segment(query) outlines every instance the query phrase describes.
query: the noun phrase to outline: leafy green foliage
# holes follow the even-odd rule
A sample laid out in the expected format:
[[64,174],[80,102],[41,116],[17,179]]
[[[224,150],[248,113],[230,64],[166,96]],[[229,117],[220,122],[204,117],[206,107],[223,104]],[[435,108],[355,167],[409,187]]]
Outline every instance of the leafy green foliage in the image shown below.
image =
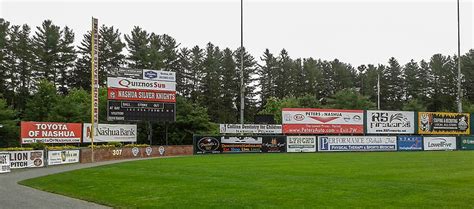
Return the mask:
[[365,110],[372,109],[375,107],[375,103],[370,101],[367,97],[362,95],[356,91],[352,89],[343,89],[345,90],[338,91],[335,95],[328,99],[328,103],[326,106],[330,108],[341,109],[358,109]]
[[7,106],[5,99],[0,98],[0,125],[3,127],[0,127],[0,147],[14,146],[18,146],[19,144],[19,129],[17,125],[18,122],[16,118],[17,118],[17,112],[11,108]]

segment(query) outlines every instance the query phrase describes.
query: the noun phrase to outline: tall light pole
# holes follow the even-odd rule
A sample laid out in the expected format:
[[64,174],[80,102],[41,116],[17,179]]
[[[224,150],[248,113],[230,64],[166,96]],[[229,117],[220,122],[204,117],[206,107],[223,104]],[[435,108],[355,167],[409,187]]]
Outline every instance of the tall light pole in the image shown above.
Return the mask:
[[244,123],[244,106],[245,108],[244,101],[244,90],[245,92],[244,80],[243,75],[244,77],[244,57],[243,38],[243,0],[241,0],[241,48],[240,46],[241,54],[241,60],[240,79],[240,86],[241,84],[240,95],[241,99],[240,104],[240,121],[243,126]]
[[457,0],[457,23],[458,43],[458,79],[457,84],[458,90],[457,94],[458,112],[461,113],[462,111],[462,100],[461,93],[462,95],[461,84],[461,64],[460,45],[460,4],[459,6],[460,2],[461,1]]

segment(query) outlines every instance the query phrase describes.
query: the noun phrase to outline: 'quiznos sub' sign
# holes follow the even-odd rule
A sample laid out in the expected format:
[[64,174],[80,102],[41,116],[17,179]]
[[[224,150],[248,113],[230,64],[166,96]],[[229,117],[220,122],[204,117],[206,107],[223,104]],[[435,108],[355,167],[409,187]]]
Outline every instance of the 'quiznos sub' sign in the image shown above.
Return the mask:
[[316,136],[287,136],[287,152],[316,152]]
[[152,80],[138,79],[119,77],[108,77],[107,80],[107,87],[118,88],[132,89],[153,90],[172,91],[176,91],[176,82],[158,81]]
[[79,160],[80,150],[62,150],[60,151],[48,151],[48,158],[47,156],[48,161],[48,165],[57,165],[75,163],[79,163]]
[[388,136],[318,136],[318,150],[321,151],[397,151],[397,141],[396,137]]
[[281,134],[282,132],[282,125],[262,124],[220,124],[220,133],[223,134],[247,133],[262,134]]
[[26,144],[39,142],[46,143],[80,143],[82,136],[82,123],[67,123],[45,122],[21,122],[21,138],[22,144]]
[[456,137],[448,137],[440,136],[438,137],[425,137],[423,138],[424,142],[424,150],[455,150],[456,148]]
[[397,138],[398,146],[398,150],[411,150],[409,151],[418,150],[423,150],[423,137],[421,136],[398,136]]
[[6,173],[10,172],[10,155],[7,153],[0,153],[0,173]]
[[414,112],[404,111],[378,111],[368,110],[367,113],[366,123],[367,125],[367,133],[372,134],[415,134],[415,129]]
[[363,126],[364,118],[363,110],[349,110],[327,109],[297,108],[283,108],[282,115],[283,133],[288,134],[339,134],[343,133],[362,134],[364,130]]
[[470,134],[470,115],[467,113],[456,113],[434,112],[418,112],[418,133],[421,134],[463,134],[467,135]]
[[44,165],[44,151],[42,150],[34,150],[30,151],[12,151],[8,152],[10,155],[10,164],[12,169],[19,168],[30,168],[43,167]]
[[[137,142],[137,124],[99,124],[94,132],[95,136],[94,138],[94,142]],[[91,143],[91,123],[84,123],[83,130],[83,143]]]

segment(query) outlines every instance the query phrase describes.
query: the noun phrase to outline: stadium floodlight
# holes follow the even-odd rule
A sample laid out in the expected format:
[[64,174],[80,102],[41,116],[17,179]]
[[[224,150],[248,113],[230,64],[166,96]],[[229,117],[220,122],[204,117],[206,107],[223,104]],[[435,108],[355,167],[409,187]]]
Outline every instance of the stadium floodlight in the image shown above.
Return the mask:
[[457,91],[457,96],[458,112],[461,113],[462,111],[462,98],[461,79],[461,63],[460,44],[460,4],[459,0],[457,0],[457,26],[458,44],[458,68],[457,83],[458,93]]
[[240,95],[241,99],[240,104],[240,121],[243,126],[244,122],[244,110],[245,106],[244,101],[244,93],[245,89],[244,84],[244,77],[243,79],[244,74],[243,70],[244,70],[243,62],[244,57],[243,40],[243,0],[241,0],[241,48],[240,46],[241,54],[241,60],[240,79],[240,87],[241,85],[240,91]]

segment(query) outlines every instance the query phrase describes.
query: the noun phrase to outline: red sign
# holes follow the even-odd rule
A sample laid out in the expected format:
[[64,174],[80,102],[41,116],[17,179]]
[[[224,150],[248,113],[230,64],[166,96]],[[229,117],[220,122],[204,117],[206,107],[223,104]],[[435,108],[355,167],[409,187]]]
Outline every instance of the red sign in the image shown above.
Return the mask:
[[115,100],[138,101],[162,102],[175,103],[176,101],[176,92],[174,91],[164,91],[154,90],[132,89],[112,88],[108,88],[108,99],[111,100]]
[[298,108],[283,108],[282,113],[282,131],[286,134],[362,134],[364,130],[363,125],[363,110],[350,110],[328,109]]
[[68,123],[46,122],[21,122],[21,138],[22,144],[27,144],[39,142],[46,143],[80,143],[82,136],[82,123]]

